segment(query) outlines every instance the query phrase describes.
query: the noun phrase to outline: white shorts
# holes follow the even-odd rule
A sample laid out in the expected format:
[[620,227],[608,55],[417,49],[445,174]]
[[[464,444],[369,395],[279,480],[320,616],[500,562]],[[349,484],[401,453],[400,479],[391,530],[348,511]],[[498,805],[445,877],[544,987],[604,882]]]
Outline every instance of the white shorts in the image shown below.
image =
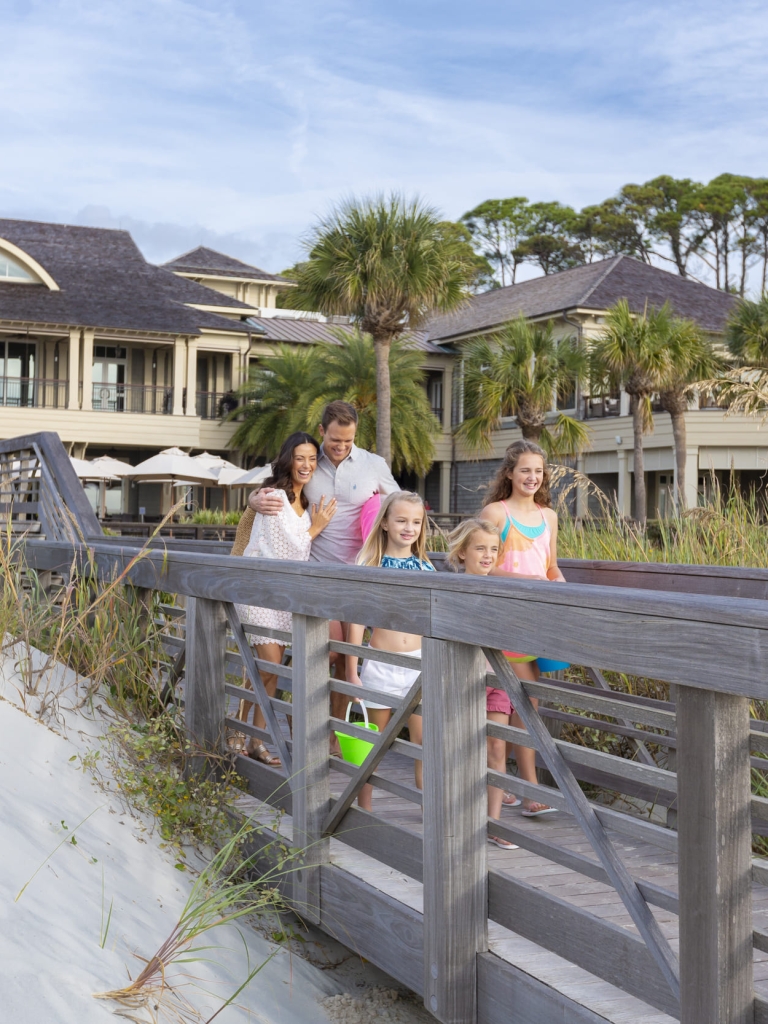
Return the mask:
[[[367,700],[362,701],[368,709],[384,709],[393,707],[401,703],[420,674],[421,669],[413,669],[382,663],[377,661],[365,660],[360,676],[361,683],[366,687],[384,693],[391,693],[394,699],[391,705],[385,704],[380,704]],[[407,656],[417,658],[421,657],[421,650],[409,652],[400,652]]]

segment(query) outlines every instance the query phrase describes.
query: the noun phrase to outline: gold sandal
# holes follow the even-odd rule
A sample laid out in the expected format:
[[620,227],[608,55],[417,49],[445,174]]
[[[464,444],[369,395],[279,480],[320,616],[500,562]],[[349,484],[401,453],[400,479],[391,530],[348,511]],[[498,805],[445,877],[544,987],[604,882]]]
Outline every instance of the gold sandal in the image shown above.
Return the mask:
[[247,756],[268,766],[277,768],[282,767],[282,763],[279,757],[270,753],[264,743],[258,743],[252,749],[247,751]]

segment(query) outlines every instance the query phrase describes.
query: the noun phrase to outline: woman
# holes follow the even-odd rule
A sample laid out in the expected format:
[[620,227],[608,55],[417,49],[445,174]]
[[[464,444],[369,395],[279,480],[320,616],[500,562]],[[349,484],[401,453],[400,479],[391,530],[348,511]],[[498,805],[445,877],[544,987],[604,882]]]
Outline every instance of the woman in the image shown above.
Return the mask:
[[[328,524],[336,512],[336,499],[332,498],[326,505],[324,495],[318,505],[313,505],[310,513],[303,489],[316,470],[319,445],[311,435],[297,431],[285,441],[276,460],[272,464],[272,476],[264,483],[282,494],[283,506],[277,515],[255,514],[249,542],[243,556],[308,561],[312,541]],[[237,606],[242,621],[251,625],[290,632],[292,627],[291,612],[250,606]],[[254,636],[250,639],[256,648],[258,658],[279,665],[287,641],[264,636]],[[280,759],[270,754],[263,742],[251,739],[246,750],[248,755],[272,767],[280,767]],[[278,675],[259,669],[269,697],[275,696]],[[258,704],[254,712],[254,726],[265,729],[265,721]],[[246,703],[239,718],[247,720],[251,705]]]

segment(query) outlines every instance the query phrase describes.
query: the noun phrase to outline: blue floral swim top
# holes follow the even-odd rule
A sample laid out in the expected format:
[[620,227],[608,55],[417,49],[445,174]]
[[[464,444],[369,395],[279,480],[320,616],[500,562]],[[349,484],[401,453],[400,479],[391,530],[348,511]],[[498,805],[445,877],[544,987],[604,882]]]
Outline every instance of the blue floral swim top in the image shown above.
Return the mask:
[[400,558],[384,555],[381,562],[381,567],[395,569],[404,569],[422,571],[436,571],[433,565],[426,560],[422,561],[416,555],[411,555],[405,558]]

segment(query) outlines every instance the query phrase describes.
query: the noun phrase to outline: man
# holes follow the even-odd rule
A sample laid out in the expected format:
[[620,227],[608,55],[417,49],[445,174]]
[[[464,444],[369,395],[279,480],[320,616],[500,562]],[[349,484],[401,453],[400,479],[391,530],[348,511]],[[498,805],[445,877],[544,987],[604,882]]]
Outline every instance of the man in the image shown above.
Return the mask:
[[[334,401],[325,406],[319,431],[322,441],[315,473],[303,490],[311,505],[316,504],[323,498],[336,497],[337,512],[326,528],[313,540],[310,561],[354,564],[363,542],[360,522],[362,506],[375,494],[385,495],[400,489],[384,459],[377,455],[357,447],[354,443],[358,420],[357,412],[351,404],[341,401]],[[282,507],[282,497],[269,487],[251,493],[248,504],[255,512],[267,515],[277,514]],[[341,694],[331,693],[331,709],[334,717],[343,718],[348,698]],[[330,633],[332,640],[344,640],[346,632],[346,624],[331,621]],[[344,658],[333,655],[337,678],[344,678]]]

